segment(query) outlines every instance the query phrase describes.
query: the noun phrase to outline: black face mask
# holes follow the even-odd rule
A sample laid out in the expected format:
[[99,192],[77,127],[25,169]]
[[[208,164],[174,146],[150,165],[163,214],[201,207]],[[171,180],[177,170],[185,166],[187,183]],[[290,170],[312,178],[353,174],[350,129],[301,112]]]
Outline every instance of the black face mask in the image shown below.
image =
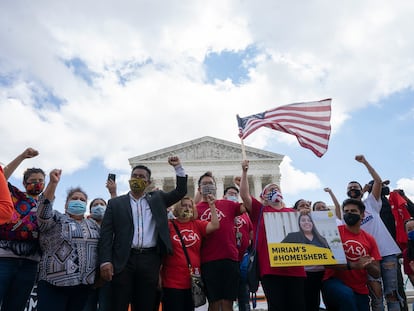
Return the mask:
[[358,199],[361,195],[361,190],[357,189],[352,189],[347,192],[348,197],[355,199]]
[[346,224],[350,226],[353,226],[357,224],[360,219],[360,215],[351,213],[345,213],[343,217]]
[[390,188],[388,187],[383,187],[381,191],[381,195],[384,196],[389,195],[390,193]]

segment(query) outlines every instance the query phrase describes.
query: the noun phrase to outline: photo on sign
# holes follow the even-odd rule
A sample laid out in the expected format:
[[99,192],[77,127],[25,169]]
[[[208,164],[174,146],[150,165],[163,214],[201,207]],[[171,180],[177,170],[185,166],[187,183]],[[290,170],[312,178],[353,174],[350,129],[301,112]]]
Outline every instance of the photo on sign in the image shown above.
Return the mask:
[[319,211],[306,214],[301,214],[297,212],[264,213],[264,217],[270,264],[272,267],[321,265],[346,264],[346,259],[339,233],[337,227],[336,218],[332,211]]

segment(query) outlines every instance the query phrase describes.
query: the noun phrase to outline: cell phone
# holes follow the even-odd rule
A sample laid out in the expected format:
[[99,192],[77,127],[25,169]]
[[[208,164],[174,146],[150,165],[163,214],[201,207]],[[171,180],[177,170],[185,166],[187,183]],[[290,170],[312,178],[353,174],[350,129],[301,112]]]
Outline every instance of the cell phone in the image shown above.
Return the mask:
[[116,178],[116,175],[112,173],[109,173],[108,176],[108,180],[111,180],[115,182]]

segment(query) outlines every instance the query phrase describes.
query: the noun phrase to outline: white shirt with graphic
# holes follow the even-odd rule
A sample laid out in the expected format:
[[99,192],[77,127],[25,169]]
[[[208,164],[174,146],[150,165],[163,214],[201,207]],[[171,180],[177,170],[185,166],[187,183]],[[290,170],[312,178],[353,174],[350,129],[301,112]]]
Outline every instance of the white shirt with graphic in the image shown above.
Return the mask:
[[369,193],[368,197],[362,202],[365,204],[365,213],[364,218],[361,223],[361,228],[370,234],[374,237],[377,243],[380,253],[382,257],[401,253],[400,249],[394,240],[380,217],[380,212],[382,205],[382,199],[376,200],[372,193]]

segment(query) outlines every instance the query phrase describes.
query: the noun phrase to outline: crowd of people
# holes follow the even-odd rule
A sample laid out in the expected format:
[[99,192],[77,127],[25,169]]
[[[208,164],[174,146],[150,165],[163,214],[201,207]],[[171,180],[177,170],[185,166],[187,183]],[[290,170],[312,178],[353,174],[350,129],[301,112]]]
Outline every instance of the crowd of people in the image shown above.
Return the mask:
[[319,200],[313,204],[305,199],[298,200],[292,208],[286,207],[279,184],[271,183],[264,186],[258,199],[251,195],[248,180],[249,160],[242,160],[241,173],[218,199],[215,177],[209,170],[198,178],[198,190],[193,198],[187,194],[187,175],[179,158],[174,156],[167,158],[176,175],[176,187],[170,192],[151,188],[151,169],[141,164],[132,169],[129,182],[130,190],[127,194],[117,196],[115,180],[108,179],[107,183],[110,199],[92,198],[87,212],[88,195],[81,187],[69,188],[63,214],[54,208],[54,198],[62,173],[61,169],[53,169],[45,186],[46,173],[40,168],[26,169],[23,178],[24,192],[6,181],[24,160],[38,156],[36,149],[29,148],[0,170],[0,307],[2,311],[23,311],[33,287],[37,286],[37,311],[55,310],[74,311],[136,310],[155,311],[161,306],[164,311],[193,311],[194,307],[191,290],[191,275],[202,275],[209,311],[231,311],[236,300],[240,311],[252,310],[246,278],[246,256],[255,242],[261,284],[267,301],[269,311],[284,310],[307,311],[319,310],[321,295],[328,310],[365,311],[390,310],[407,310],[399,259],[403,257],[404,271],[414,285],[414,217],[414,204],[402,190],[389,191],[388,182],[383,180],[362,154],[354,158],[365,167],[373,179],[363,187],[357,180],[347,184],[347,198],[341,206],[330,188],[323,189],[332,197],[338,230],[346,257],[345,264],[276,267],[271,265],[263,213],[298,213],[298,232],[288,233],[282,243],[300,243],[329,249],[328,241],[317,231],[311,214],[329,210],[325,202]]

